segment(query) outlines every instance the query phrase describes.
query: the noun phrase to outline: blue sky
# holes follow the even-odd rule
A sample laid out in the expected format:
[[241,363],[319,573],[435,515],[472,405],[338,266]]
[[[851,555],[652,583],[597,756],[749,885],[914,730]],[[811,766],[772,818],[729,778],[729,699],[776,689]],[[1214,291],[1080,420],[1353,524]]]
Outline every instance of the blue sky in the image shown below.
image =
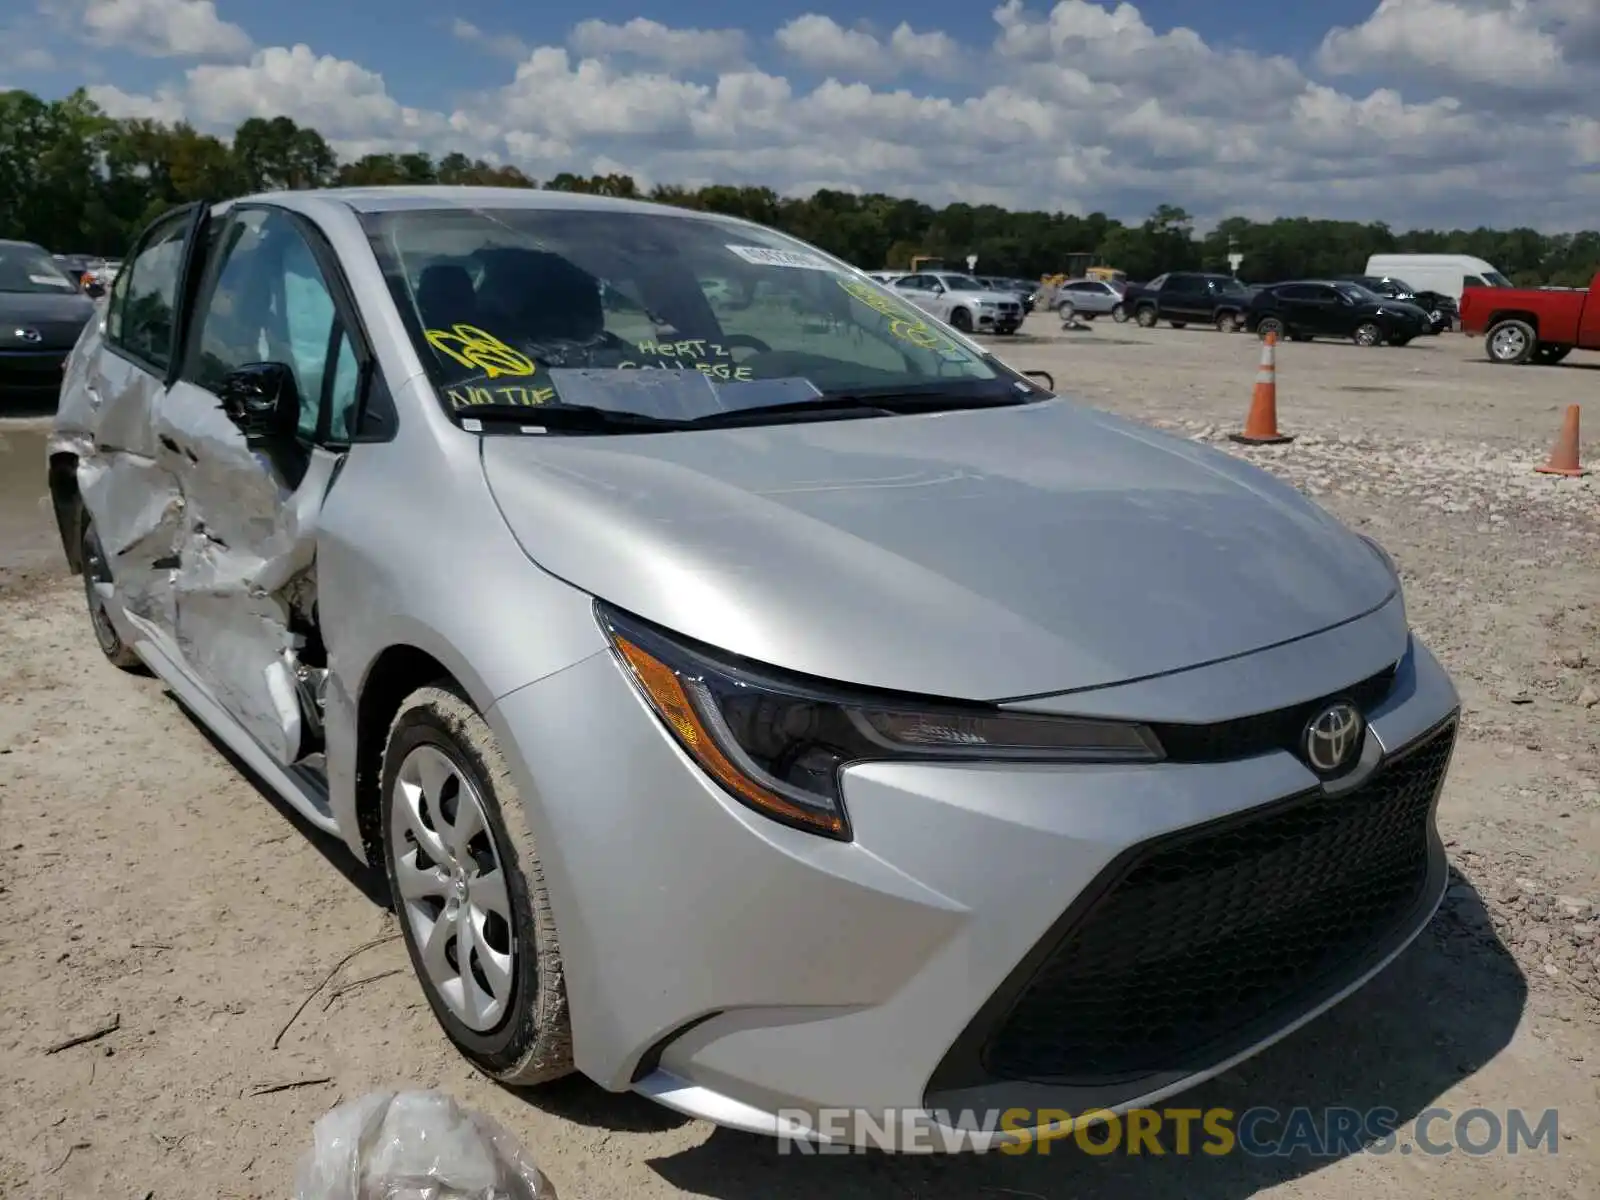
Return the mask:
[[415,0],[277,0],[12,0],[16,17],[0,15],[0,83],[56,96],[82,84],[113,114],[182,119],[225,136],[245,116],[285,114],[321,130],[342,154],[417,149],[513,161],[541,179],[560,171],[628,170],[647,182],[763,182],[792,193],[828,187],[1138,216],[1167,200],[1209,221],[1224,215],[1324,215],[1388,221],[1400,227],[1484,223],[1566,229],[1600,221],[1600,122],[1591,99],[1600,80],[1600,0],[1329,0],[1315,5],[1253,0],[1203,6],[1190,0],[990,0],[968,5],[865,0],[847,7],[824,0],[689,0],[671,7],[643,0],[594,0],[578,9],[487,0],[457,11]]

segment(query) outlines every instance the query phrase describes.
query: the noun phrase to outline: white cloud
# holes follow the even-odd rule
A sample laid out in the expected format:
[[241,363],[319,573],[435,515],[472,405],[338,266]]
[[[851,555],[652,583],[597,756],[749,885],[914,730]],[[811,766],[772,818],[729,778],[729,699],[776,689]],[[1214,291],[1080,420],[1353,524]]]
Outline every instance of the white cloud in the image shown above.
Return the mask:
[[472,23],[461,18],[454,18],[451,23],[451,34],[458,39],[477,46],[501,57],[518,60],[526,57],[532,50],[521,38],[510,34],[491,34]]
[[1584,65],[1600,57],[1600,5],[1593,0],[1381,0],[1373,14],[1361,25],[1330,29],[1316,53],[1319,69],[1333,76],[1423,73],[1447,86],[1468,89],[1483,88],[1539,94],[1574,85]]
[[864,29],[846,29],[829,17],[817,14],[806,14],[789,21],[776,32],[773,39],[782,52],[801,65],[816,71],[845,73],[870,78],[892,76],[907,68],[931,74],[946,73],[959,62],[961,48],[955,40],[941,31],[919,32],[903,20],[884,41]]
[[741,65],[745,58],[746,38],[741,30],[672,29],[656,21],[640,17],[619,25],[593,19],[581,21],[572,31],[568,44],[580,55],[595,58],[614,55],[635,57],[672,69],[685,71]]
[[1331,65],[1355,71],[1359,45],[1403,57],[1373,85],[1290,60],[1211,45],[1191,29],[1154,27],[1134,4],[1062,0],[1046,13],[1008,0],[993,10],[995,38],[977,46],[907,23],[877,34],[809,13],[775,31],[776,49],[812,74],[792,78],[733,31],[671,29],[646,20],[579,23],[564,46],[528,46],[457,20],[455,36],[505,53],[509,78],[447,111],[408,105],[373,67],[298,46],[258,49],[246,62],[200,64],[148,96],[104,86],[95,93],[112,112],[185,118],[224,134],[243,117],[285,114],[322,131],[345,155],[373,149],[455,151],[514,162],[536,177],[624,170],[650,182],[765,184],[793,194],[820,186],[914,196],[935,204],[954,199],[1142,217],[1159,202],[1178,203],[1205,221],[1228,214],[1341,216],[1405,226],[1480,222],[1568,228],[1592,225],[1600,200],[1600,124],[1585,96],[1552,90],[1536,108],[1495,87],[1494,65],[1464,53],[1432,75],[1422,69],[1424,49],[1378,39],[1394,10],[1415,7],[1514,17],[1534,63],[1541,37],[1555,38],[1560,68],[1576,79],[1600,61],[1600,2],[1575,0],[1385,0],[1358,34],[1330,36]]
[[88,39],[100,45],[153,57],[237,57],[249,53],[253,42],[241,26],[221,20],[213,0],[90,0],[82,10],[81,27]]

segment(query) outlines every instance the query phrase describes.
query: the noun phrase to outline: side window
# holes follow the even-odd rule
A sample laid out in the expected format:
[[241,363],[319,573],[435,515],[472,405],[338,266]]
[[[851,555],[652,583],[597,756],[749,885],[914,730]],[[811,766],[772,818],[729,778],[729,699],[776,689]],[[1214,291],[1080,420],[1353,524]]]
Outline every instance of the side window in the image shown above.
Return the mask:
[[116,278],[108,308],[107,335],[111,344],[165,373],[172,361],[175,332],[175,314],[187,232],[192,218],[186,213],[174,216],[165,224],[156,226]]
[[308,441],[317,439],[326,398],[329,440],[346,440],[358,399],[360,373],[355,353],[318,262],[298,226],[285,213],[268,209],[251,209],[232,217],[221,241],[221,265],[198,308],[195,337],[184,377],[215,392],[227,374],[253,362],[280,362],[290,367],[300,398],[299,435]]
[[1483,287],[1487,286],[1485,280],[1478,276],[1474,275],[1465,275],[1463,282],[1464,286],[1471,287]]

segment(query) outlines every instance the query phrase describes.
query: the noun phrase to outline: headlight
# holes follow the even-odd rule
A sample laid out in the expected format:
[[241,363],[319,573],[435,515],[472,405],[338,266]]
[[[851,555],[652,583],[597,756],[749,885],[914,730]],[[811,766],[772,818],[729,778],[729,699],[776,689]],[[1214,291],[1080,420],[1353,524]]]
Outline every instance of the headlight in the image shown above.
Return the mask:
[[786,825],[848,842],[852,837],[842,798],[840,773],[851,764],[876,760],[1002,760],[1047,762],[1156,762],[1164,758],[1160,743],[1149,729],[1136,724],[1008,713],[995,707],[853,693],[848,688],[779,675],[767,668],[733,663],[597,603],[599,621],[644,698],[689,756],[737,801]]

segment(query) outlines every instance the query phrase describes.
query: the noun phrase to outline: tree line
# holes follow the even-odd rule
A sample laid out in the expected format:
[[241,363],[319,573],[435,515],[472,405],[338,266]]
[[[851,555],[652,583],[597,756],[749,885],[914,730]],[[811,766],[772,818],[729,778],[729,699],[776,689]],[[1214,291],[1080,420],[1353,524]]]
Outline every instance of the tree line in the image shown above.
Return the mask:
[[[1404,251],[1466,253],[1486,259],[1519,284],[1583,286],[1600,266],[1600,231],[1547,235],[1530,228],[1394,232],[1386,224],[1287,217],[1264,223],[1233,216],[1199,237],[1189,213],[1167,204],[1136,225],[1100,213],[1064,214],[955,203],[939,209],[909,198],[824,190],[806,198],[785,197],[766,187],[717,185],[694,189],[665,184],[644,190],[629,175],[579,176],[563,173],[542,182],[546,188],[639,198],[751,219],[800,237],[866,269],[908,268],[914,255],[937,255],[953,266],[976,254],[980,273],[1032,278],[1104,263],[1140,280],[1177,269],[1227,270],[1230,251],[1244,255],[1240,278],[1253,282],[1360,272],[1371,254]],[[182,123],[110,118],[81,89],[64,98],[49,101],[22,90],[0,92],[0,236],[36,242],[57,253],[122,255],[139,229],[160,213],[183,203],[282,188],[429,183],[533,187],[542,185],[517,168],[451,154],[373,154],[342,162],[319,132],[285,117],[247,119],[228,142]]]

